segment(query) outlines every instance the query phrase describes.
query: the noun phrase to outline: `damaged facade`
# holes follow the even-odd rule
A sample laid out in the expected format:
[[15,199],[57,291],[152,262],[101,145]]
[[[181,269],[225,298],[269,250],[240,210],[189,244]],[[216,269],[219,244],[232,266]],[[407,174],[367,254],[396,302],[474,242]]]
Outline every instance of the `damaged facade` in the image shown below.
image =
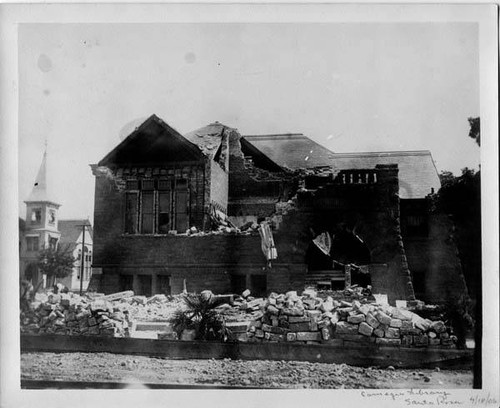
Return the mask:
[[[455,247],[449,238],[450,225],[446,218],[431,212],[429,195],[439,189],[439,179],[429,152],[335,154],[302,135],[241,136],[237,130],[216,122],[182,136],[154,114],[96,165],[91,166],[96,179],[94,223],[94,267],[102,268],[102,274],[93,276],[90,287],[106,293],[130,289],[139,294],[172,293],[209,289],[217,293],[240,292],[247,288],[256,294],[301,290],[310,282],[337,282],[342,285],[351,272],[353,280],[372,283],[374,293],[387,293],[391,303],[396,299],[442,301],[445,287],[449,296],[466,291]],[[329,238],[329,249],[321,251],[312,241],[320,235]],[[269,234],[261,233],[269,226]]]

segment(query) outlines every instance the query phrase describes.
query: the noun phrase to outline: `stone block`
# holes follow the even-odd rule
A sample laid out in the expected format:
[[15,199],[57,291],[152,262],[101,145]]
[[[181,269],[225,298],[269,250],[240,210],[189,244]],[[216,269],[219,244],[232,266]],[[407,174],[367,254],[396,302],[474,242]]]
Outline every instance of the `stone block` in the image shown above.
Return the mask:
[[302,302],[304,305],[306,309],[313,310],[315,309],[316,303],[315,299],[303,299]]
[[271,324],[274,328],[275,327],[279,326],[279,321],[277,316],[272,316],[271,319]]
[[97,326],[91,326],[90,328],[89,326],[88,333],[91,335],[98,335],[99,333],[99,327]]
[[419,316],[415,314],[412,319],[412,324],[413,322],[414,327],[418,328],[425,332],[426,331],[430,328],[431,322],[427,320],[422,318]]
[[297,335],[297,341],[320,341],[321,339],[321,333],[319,332],[298,332]]
[[284,335],[290,331],[289,329],[281,327],[275,327],[273,326],[271,330],[271,333],[277,334]]
[[329,340],[331,338],[331,334],[329,329],[327,328],[322,328],[321,331],[321,336],[323,340]]
[[290,316],[289,315],[288,320],[290,323],[297,323],[310,322],[310,320],[311,320],[309,316]]
[[289,325],[289,329],[294,332],[300,332],[309,331],[310,327],[310,322],[304,322],[302,323],[290,323]]
[[422,330],[418,329],[419,328],[415,328],[405,329],[401,328],[400,330],[401,334],[406,335],[418,335],[422,334]]
[[318,331],[318,324],[315,322],[310,322],[309,325],[309,331]]
[[398,308],[393,308],[392,315],[393,318],[396,318],[405,321],[411,321],[413,313],[407,310],[402,309]]
[[347,322],[341,321],[336,324],[336,328],[335,332],[339,334],[357,334],[358,332],[358,325],[351,324]]
[[366,316],[367,315],[371,312],[373,308],[370,305],[366,304],[362,304],[358,309],[358,311],[362,314]]
[[371,336],[373,332],[373,327],[372,327],[365,322],[361,322],[359,326],[358,331],[359,333],[365,336]]
[[368,313],[366,316],[366,323],[375,329],[378,327],[379,327],[380,323],[371,313]]
[[265,332],[271,332],[273,326],[268,324],[262,324],[262,330]]
[[91,326],[96,326],[98,323],[96,318],[92,317],[88,319],[88,325]]
[[427,335],[423,334],[419,335],[413,336],[413,344],[417,347],[424,347],[428,346],[429,342],[429,339]]
[[316,320],[320,318],[322,313],[320,310],[309,310],[305,311],[306,314],[307,315],[312,319],[316,319]]
[[330,320],[328,319],[324,319],[317,323],[318,329],[321,329],[329,327],[332,325]]
[[402,329],[406,329],[404,330],[412,329],[413,327],[413,325],[411,321],[407,320],[402,320],[401,330]]
[[288,332],[290,333],[287,333],[286,338],[287,341],[292,342],[297,340],[297,336],[296,333],[292,332]]
[[400,330],[396,328],[390,327],[386,329],[385,333],[385,337],[389,339],[399,339],[400,335]]
[[439,335],[440,340],[441,339],[449,339],[450,337],[449,333],[445,332],[441,333]]
[[379,311],[375,316],[378,321],[382,324],[386,325],[390,325],[391,319],[387,314],[381,311]]
[[400,339],[384,338],[377,338],[375,342],[377,345],[384,346],[401,346],[401,341]]
[[443,321],[435,321],[431,323],[430,328],[432,330],[439,334],[440,333],[442,333],[446,331],[446,327]]
[[334,308],[333,300],[330,297],[330,299],[325,301],[321,304],[320,309],[323,312],[330,312],[335,309]]
[[[98,299],[90,303],[90,312],[106,311],[109,309],[113,310],[112,305],[108,302],[106,300]],[[146,300],[145,296],[140,298],[144,298],[144,305],[146,301]]]
[[374,329],[373,333],[376,337],[381,338],[383,338],[385,334],[385,330],[384,330],[380,328],[376,328],[378,329]]
[[392,318],[390,322],[389,326],[395,328],[401,328],[402,326],[402,320],[394,318]]
[[280,317],[278,321],[278,326],[286,328],[289,328],[289,324],[290,324],[287,319],[283,318]]
[[264,338],[264,333],[262,329],[256,329],[255,333],[255,337],[260,338]]
[[279,313],[279,309],[275,306],[270,304],[270,305],[267,306],[267,312],[272,315],[276,315],[276,317]]
[[413,337],[410,335],[405,335],[401,336],[401,341],[403,346],[407,346],[408,347],[412,345],[413,343]]
[[292,307],[294,308],[286,308],[282,309],[282,313],[289,316],[303,316],[304,314],[304,309],[296,307]]
[[441,339],[437,338],[429,338],[429,346],[433,346],[440,345],[441,343]]
[[445,346],[449,346],[453,345],[453,340],[450,338],[442,338],[440,339],[441,345]]
[[334,324],[338,323],[340,320],[340,318],[339,313],[336,312],[332,314],[334,315],[330,318],[331,323]]
[[[250,321],[242,321],[238,322],[227,322],[226,324],[226,328],[227,328],[233,333],[243,333],[247,331],[250,325]],[[154,325],[151,329],[155,330]],[[143,329],[144,330],[148,328],[147,327]]]
[[238,333],[236,336],[236,341],[239,342],[248,342],[248,340],[249,338],[247,333]]
[[430,340],[431,339],[436,339],[438,335],[434,332],[433,331],[429,331],[427,334]]
[[302,292],[302,296],[311,298],[315,298],[317,297],[317,293],[316,290],[312,289],[306,289]]
[[350,316],[347,318],[347,322],[354,324],[358,324],[365,321],[365,315],[361,314],[356,314],[358,315]]

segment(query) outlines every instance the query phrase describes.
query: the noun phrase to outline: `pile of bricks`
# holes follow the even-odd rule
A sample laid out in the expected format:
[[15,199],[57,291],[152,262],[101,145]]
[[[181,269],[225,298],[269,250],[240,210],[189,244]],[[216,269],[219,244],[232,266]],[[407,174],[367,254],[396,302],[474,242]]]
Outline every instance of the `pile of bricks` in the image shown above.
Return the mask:
[[319,344],[324,343],[345,346],[372,343],[383,346],[424,347],[453,348],[456,342],[456,337],[450,335],[450,331],[443,321],[433,321],[423,318],[408,310],[394,307],[384,304],[338,301],[330,297],[320,299],[313,290],[306,290],[300,297],[295,291],[284,294],[271,294],[265,302],[260,316],[248,325],[246,336],[239,336],[239,341],[260,342],[298,342],[308,344]]
[[21,333],[40,334],[81,335],[89,335],[111,337],[123,337],[128,336],[129,320],[128,310],[118,303],[98,298],[94,300],[71,293],[66,294],[51,294],[38,296],[38,300],[32,303],[30,310],[21,313]]

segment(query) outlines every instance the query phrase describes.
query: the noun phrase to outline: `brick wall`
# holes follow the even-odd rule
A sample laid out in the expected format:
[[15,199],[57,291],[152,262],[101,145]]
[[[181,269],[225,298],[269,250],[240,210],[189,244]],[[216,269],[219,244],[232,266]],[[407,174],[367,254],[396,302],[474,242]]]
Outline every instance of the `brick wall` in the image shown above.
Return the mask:
[[398,170],[396,165],[383,165],[376,168],[377,182],[364,184],[329,184],[315,191],[299,193],[296,208],[283,215],[279,230],[280,234],[288,234],[290,241],[290,245],[295,248],[294,259],[304,259],[306,250],[314,237],[311,228],[316,235],[323,231],[334,233],[345,228],[352,230],[362,239],[370,251],[371,263],[386,265],[384,275],[373,280],[374,292],[387,292],[390,302],[399,299],[412,299],[414,295],[399,223]]
[[467,293],[467,289],[456,247],[452,237],[453,226],[447,215],[433,213],[429,215],[429,233],[427,238],[405,238],[405,245],[410,269],[414,274],[414,280],[422,278],[423,294],[423,300],[432,303],[440,303],[458,297]]

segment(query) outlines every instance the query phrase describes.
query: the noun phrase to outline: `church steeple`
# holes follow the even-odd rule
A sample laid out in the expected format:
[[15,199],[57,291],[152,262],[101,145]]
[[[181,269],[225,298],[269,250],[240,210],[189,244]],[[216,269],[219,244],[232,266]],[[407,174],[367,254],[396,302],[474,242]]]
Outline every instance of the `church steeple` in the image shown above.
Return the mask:
[[39,251],[44,248],[56,248],[61,235],[58,226],[58,210],[61,205],[55,202],[51,193],[48,189],[47,176],[47,144],[45,150],[41,164],[31,192],[27,200],[25,200],[26,206],[26,218],[23,242],[21,246],[21,270],[24,277],[33,282],[37,282],[43,277],[39,274],[37,266]]
[[47,147],[46,147],[40,167],[31,192],[27,200],[25,200],[26,203],[35,202],[43,202],[55,204],[59,206],[59,204],[54,201],[49,193],[47,182]]

